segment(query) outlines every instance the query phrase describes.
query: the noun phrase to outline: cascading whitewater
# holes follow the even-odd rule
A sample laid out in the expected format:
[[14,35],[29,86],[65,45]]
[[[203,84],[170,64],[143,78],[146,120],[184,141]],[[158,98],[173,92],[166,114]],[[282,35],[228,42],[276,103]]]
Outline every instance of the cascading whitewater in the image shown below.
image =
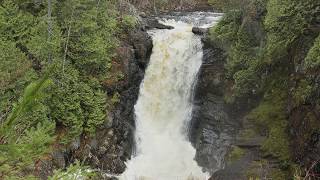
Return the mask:
[[169,20],[164,23],[175,27],[173,30],[155,30],[150,32],[153,38],[153,52],[143,81],[140,87],[140,94],[135,108],[136,122],[136,153],[127,164],[127,170],[121,175],[120,179],[129,180],[167,180],[208,179],[208,174],[203,172],[194,159],[196,151],[188,140],[187,136],[188,122],[191,118],[192,108],[192,88],[196,79],[197,73],[201,65],[203,56],[201,39],[192,33],[192,25],[187,23],[177,22],[174,20]]

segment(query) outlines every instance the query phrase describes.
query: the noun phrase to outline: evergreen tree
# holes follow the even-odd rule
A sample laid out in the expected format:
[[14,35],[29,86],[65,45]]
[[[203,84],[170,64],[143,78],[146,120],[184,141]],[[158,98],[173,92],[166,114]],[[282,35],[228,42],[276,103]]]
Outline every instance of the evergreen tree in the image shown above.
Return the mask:
[[[14,107],[7,119],[2,124],[0,128],[0,177],[4,179],[22,179],[25,177],[31,177],[34,167],[34,161],[43,157],[45,154],[49,152],[50,146],[54,139],[53,135],[55,127],[55,123],[49,120],[46,115],[46,112],[39,110],[43,106],[42,101],[45,96],[44,91],[51,83],[47,76],[45,76],[40,80],[30,84],[25,90],[23,95],[19,101]],[[35,111],[38,113],[36,118],[32,116],[27,115]]]

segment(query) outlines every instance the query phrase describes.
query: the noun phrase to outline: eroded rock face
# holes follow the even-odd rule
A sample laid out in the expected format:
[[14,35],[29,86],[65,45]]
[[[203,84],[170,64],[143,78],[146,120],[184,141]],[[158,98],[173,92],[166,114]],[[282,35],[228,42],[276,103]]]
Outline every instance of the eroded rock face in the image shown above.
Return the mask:
[[[225,92],[228,81],[225,77],[224,62],[225,64],[225,56],[224,52],[206,38],[204,33],[203,39],[204,51],[203,64],[199,73],[199,78],[195,90],[193,118],[190,127],[190,139],[197,151],[196,156],[197,163],[212,175],[210,179],[215,180],[244,180],[248,179],[248,173],[253,173],[255,177],[261,178],[270,176],[268,175],[279,167],[279,161],[271,157],[265,157],[261,149],[262,144],[265,138],[255,133],[250,134],[254,128],[251,122],[248,122],[244,117],[260,102],[260,97],[242,98],[237,99],[231,104],[226,104],[224,100]],[[229,159],[236,149],[239,157],[235,159]],[[268,162],[261,165],[256,164],[260,162]]]
[[[196,159],[199,165],[212,174],[212,179],[217,180],[223,180],[246,179],[246,173],[249,169],[253,169],[252,162],[257,159],[261,158],[260,146],[263,139],[258,136],[242,138],[241,132],[246,131],[249,125],[245,123],[243,118],[255,104],[254,101],[250,102],[246,99],[238,99],[232,104],[226,104],[224,97],[227,84],[224,67],[225,59],[225,53],[216,45],[208,40],[204,33],[203,40],[204,45],[203,49],[204,53],[203,64],[200,70],[198,79],[195,90],[193,118],[192,119],[190,128],[190,139],[197,151],[196,155]],[[234,147],[240,147],[244,151],[240,158],[233,162],[229,162],[228,157]],[[266,173],[259,170],[255,171],[261,174]]]
[[197,150],[196,159],[199,165],[203,167],[207,171],[212,173],[217,170],[222,168],[223,166],[224,157],[235,133],[235,127],[238,127],[230,116],[228,112],[229,111],[223,100],[224,78],[224,54],[222,50],[209,43],[204,36],[203,40],[204,44],[203,48],[204,52],[203,63],[199,73],[199,76],[195,91],[194,104],[193,118],[191,122],[191,136],[190,134],[191,141]]

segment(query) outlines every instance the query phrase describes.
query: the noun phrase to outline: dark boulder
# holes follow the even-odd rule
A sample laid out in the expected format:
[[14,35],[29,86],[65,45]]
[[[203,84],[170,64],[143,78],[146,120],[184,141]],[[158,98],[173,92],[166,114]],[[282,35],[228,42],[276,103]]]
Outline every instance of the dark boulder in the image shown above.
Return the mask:
[[147,18],[143,19],[145,25],[144,25],[146,30],[155,29],[174,29],[174,27],[162,24],[155,18]]
[[208,33],[209,29],[207,28],[193,27],[192,30],[193,33],[199,35],[204,35]]
[[[132,32],[130,36],[130,44],[132,44],[134,52],[134,58],[136,61],[137,62],[133,62],[138,64],[140,69],[141,67],[144,71],[144,69],[147,65],[149,61],[149,58],[152,52],[153,45],[151,37],[146,33],[144,32],[138,31],[134,31],[136,32]],[[129,69],[128,69],[129,71],[131,70]]]

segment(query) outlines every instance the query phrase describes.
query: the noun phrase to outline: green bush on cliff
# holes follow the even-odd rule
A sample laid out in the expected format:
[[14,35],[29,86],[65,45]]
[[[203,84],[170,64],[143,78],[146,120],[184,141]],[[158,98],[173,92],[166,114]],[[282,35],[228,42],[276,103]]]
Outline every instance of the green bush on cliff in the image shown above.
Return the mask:
[[233,88],[235,97],[242,97],[248,95],[254,94],[254,95],[258,93],[260,87],[259,86],[259,78],[256,73],[256,72],[253,68],[249,68],[249,69],[238,71],[234,74],[233,78],[234,80],[234,84]]
[[[318,110],[310,107],[319,107],[319,100],[317,80],[316,78],[320,67],[320,44],[319,29],[317,25],[319,21],[319,1],[309,0],[304,1],[290,0],[258,0],[242,1],[248,3],[241,7],[232,0],[225,1],[213,0],[208,1],[219,9],[223,9],[225,13],[222,19],[215,27],[210,30],[210,39],[217,45],[226,51],[227,57],[225,64],[228,81],[227,97],[233,97],[234,102],[237,98],[244,99],[253,97],[250,95],[257,95],[261,97],[260,103],[251,112],[247,117],[255,126],[257,132],[267,137],[261,149],[267,154],[276,157],[281,161],[282,168],[287,168],[286,166],[292,166],[293,159],[290,154],[289,145],[291,141],[288,131],[290,113],[297,109],[302,110],[305,114],[295,123],[304,123],[308,130],[298,130],[298,132],[305,131],[304,134],[299,134],[299,140],[301,144],[310,139],[313,132],[318,132],[319,128],[315,124],[315,118],[313,112]],[[279,174],[278,179],[286,179],[287,173],[280,171],[274,174]],[[307,105],[310,109],[303,108]],[[237,17],[235,11],[239,14]]]
[[278,89],[278,90],[275,89],[270,92],[266,94],[263,101],[249,114],[247,118],[253,122],[257,128],[258,132],[259,133],[268,137],[263,144],[262,149],[267,153],[279,158],[283,163],[287,163],[290,159],[289,146],[289,141],[288,136],[286,133],[287,126],[287,122],[285,108],[286,96],[283,90]]
[[[108,103],[104,82],[110,73],[111,63],[115,58],[115,50],[118,46],[120,33],[124,33],[123,28],[132,28],[137,24],[137,20],[123,14],[125,21],[119,21],[120,17],[114,1],[83,1],[79,0],[67,1],[63,0],[51,1],[38,1],[2,0],[0,4],[0,84],[0,112],[1,130],[0,144],[1,148],[0,159],[0,179],[6,178],[19,179],[36,178],[30,173],[38,173],[35,166],[40,159],[44,158],[51,149],[51,145],[54,139],[54,133],[59,133],[56,144],[68,143],[81,134],[94,135],[98,127],[106,121],[107,107]],[[48,76],[52,79],[50,86],[36,90],[34,88],[39,87],[39,81]],[[51,17],[49,17],[49,6],[51,10]],[[120,74],[116,70],[114,74]]]
[[309,51],[307,57],[305,59],[304,65],[306,69],[319,69],[320,67],[320,34],[316,39],[313,46]]
[[231,163],[240,159],[246,154],[246,151],[243,149],[237,146],[233,146],[235,147],[232,147],[232,149],[228,154],[228,161]]
[[208,3],[215,8],[220,10],[227,11],[237,9],[244,9],[250,2],[250,0],[240,0],[242,1],[236,0],[208,0]]
[[137,25],[138,21],[136,17],[128,15],[124,15],[122,18],[123,29],[128,29],[126,28],[131,29],[132,29]]
[[83,166],[78,160],[76,163],[72,164],[65,170],[57,170],[53,173],[55,174],[47,179],[52,180],[68,180],[85,179],[93,179],[96,177],[96,173],[88,167],[87,166]]
[[216,26],[210,30],[210,39],[215,42],[215,44],[224,49],[228,53],[226,64],[225,62],[226,74],[228,79],[234,80],[234,84],[232,90],[235,97],[248,96],[248,95],[257,93],[260,85],[259,76],[257,76],[259,69],[261,65],[260,60],[260,54],[262,50],[259,46],[259,41],[249,30],[248,23],[244,23],[242,22],[245,15],[241,10],[236,10],[227,12],[220,22]]
[[54,73],[55,77],[54,78],[58,83],[53,86],[50,90],[50,98],[48,98],[48,104],[50,111],[50,116],[56,121],[63,124],[68,130],[67,136],[65,140],[69,141],[78,136],[84,132],[90,134],[94,134],[96,127],[102,124],[106,119],[106,98],[101,89],[99,82],[95,82],[93,79],[87,82],[82,80],[79,72],[74,68],[67,65],[66,70],[63,75],[60,73],[61,65],[58,65],[55,69]]
[[211,28],[209,32],[209,37],[213,42],[218,43],[220,43],[218,45],[222,48],[226,49],[230,47],[230,45],[234,43],[237,39],[237,34],[240,27],[241,23],[242,12],[237,10],[234,10],[236,11],[226,13],[214,28]]
[[227,71],[230,76],[234,75],[237,71],[242,70],[248,69],[255,59],[254,53],[255,51],[253,50],[254,46],[252,43],[255,40],[242,28],[240,28],[237,33],[236,36],[237,38],[233,45],[231,45],[231,47],[228,53],[228,56],[226,66]]
[[306,103],[309,98],[311,97],[313,89],[312,85],[306,80],[301,80],[297,85],[297,86],[293,91],[293,96],[294,104],[297,106]]
[[287,55],[288,55],[288,49],[292,44],[310,25],[313,20],[316,16],[317,11],[316,9],[317,5],[317,1],[309,0],[304,1],[286,0],[281,1],[275,0],[270,0],[267,4],[267,14],[265,18],[264,24],[266,29],[268,33],[267,38],[267,46],[266,46],[270,62],[278,60]]
[[276,119],[280,121],[276,123],[274,123],[269,127],[270,129],[266,140],[263,144],[262,149],[267,153],[265,154],[270,154],[280,159],[282,164],[284,166],[285,166],[289,164],[290,160],[289,141],[289,139],[287,133],[286,134],[287,124],[286,119]]

